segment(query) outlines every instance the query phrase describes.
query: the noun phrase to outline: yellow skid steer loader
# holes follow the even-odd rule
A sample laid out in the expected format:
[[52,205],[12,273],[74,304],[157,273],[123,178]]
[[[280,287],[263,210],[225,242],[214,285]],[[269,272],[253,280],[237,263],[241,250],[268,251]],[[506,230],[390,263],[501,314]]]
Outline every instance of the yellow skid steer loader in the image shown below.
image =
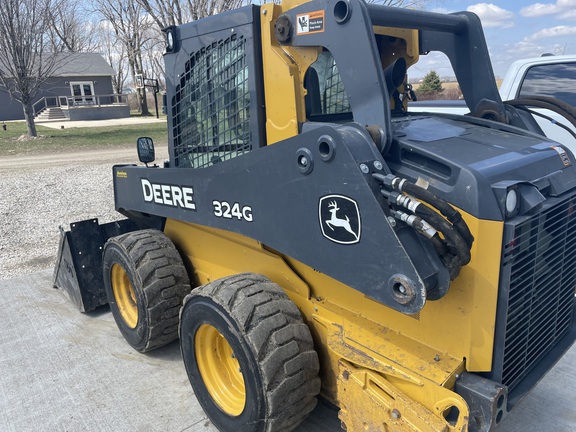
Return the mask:
[[[179,337],[185,366],[196,396],[213,424],[222,431],[291,431],[313,410],[318,394],[337,406],[343,427],[350,431],[491,431],[573,343],[576,335],[576,171],[572,152],[545,137],[527,108],[500,100],[479,19],[468,11],[446,15],[367,4],[360,0],[287,1],[252,5],[165,30],[169,161],[155,166],[153,140],[140,137],[137,144],[141,165],[118,165],[113,168],[115,207],[128,219],[99,226],[97,219],[75,223],[62,237],[55,281],[84,312],[109,302],[120,331],[135,349],[144,353]],[[432,50],[443,52],[451,62],[471,114],[466,117],[409,112],[414,93],[406,78],[407,69]],[[569,121],[574,122],[574,108],[550,99]]]

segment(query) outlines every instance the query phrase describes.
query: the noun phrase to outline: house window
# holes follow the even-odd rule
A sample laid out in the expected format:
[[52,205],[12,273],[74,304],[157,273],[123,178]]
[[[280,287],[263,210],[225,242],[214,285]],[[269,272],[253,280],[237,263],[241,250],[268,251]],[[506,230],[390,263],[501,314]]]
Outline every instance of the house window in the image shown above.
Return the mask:
[[94,98],[92,97],[94,94],[94,89],[93,84],[90,80],[85,82],[70,82],[71,93],[74,98],[74,104],[94,104]]

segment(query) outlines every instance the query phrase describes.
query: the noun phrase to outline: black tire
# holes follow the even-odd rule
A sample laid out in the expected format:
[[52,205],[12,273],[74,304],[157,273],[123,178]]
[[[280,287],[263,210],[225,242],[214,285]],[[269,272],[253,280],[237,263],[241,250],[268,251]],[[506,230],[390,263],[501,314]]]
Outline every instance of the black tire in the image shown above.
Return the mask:
[[[320,392],[319,362],[309,329],[303,321],[298,309],[279,286],[263,276],[247,273],[224,278],[195,289],[185,300],[181,315],[180,338],[182,353],[187,372],[197,399],[212,422],[219,430],[241,432],[272,431],[277,432],[290,431],[297,427],[316,406],[316,395]],[[243,406],[229,401],[227,395],[237,392],[233,384],[222,392],[218,386],[220,378],[234,382],[232,370],[228,375],[229,365],[240,367],[244,390]],[[206,329],[219,334],[226,343],[206,344]],[[203,350],[207,345],[211,347],[227,345],[229,349],[227,359],[221,359],[218,354],[226,351],[217,349]],[[216,360],[212,363],[207,363],[205,358]],[[213,379],[211,372],[219,376]]]
[[160,230],[140,230],[108,239],[103,252],[103,273],[105,289],[112,312],[119,329],[126,340],[137,351],[146,352],[169,343],[178,338],[179,312],[184,298],[191,290],[189,279],[180,255],[171,241]]

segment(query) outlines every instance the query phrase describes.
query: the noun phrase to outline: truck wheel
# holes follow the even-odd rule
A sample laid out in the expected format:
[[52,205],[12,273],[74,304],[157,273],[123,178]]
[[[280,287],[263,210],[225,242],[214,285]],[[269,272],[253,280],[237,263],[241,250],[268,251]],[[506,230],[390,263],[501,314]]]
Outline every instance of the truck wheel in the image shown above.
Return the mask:
[[164,345],[176,339],[178,335],[179,312],[184,298],[191,291],[189,279],[179,253],[171,241],[160,230],[142,230],[110,238],[103,249],[103,273],[105,289],[112,312],[120,331],[129,344],[138,351],[146,352]]
[[319,362],[309,329],[303,321],[298,309],[279,286],[263,276],[247,273],[224,278],[195,289],[185,300],[181,315],[180,331],[181,349],[188,376],[198,401],[214,425],[221,431],[253,432],[258,431],[290,431],[297,427],[314,408],[320,388]]

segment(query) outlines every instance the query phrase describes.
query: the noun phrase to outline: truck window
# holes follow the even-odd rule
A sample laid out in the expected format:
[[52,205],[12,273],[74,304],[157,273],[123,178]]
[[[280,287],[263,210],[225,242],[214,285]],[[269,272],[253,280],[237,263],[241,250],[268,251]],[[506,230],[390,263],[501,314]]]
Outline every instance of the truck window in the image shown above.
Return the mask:
[[521,85],[518,97],[522,97],[534,95],[554,97],[573,106],[576,106],[576,63],[564,63],[562,64],[557,64],[537,65],[530,68],[527,72]]
[[243,154],[251,149],[249,116],[250,96],[248,85],[248,68],[246,58],[246,39],[235,34],[224,40],[219,40],[192,54],[186,66],[175,96],[174,119],[174,142],[177,167],[185,167],[202,168]]

